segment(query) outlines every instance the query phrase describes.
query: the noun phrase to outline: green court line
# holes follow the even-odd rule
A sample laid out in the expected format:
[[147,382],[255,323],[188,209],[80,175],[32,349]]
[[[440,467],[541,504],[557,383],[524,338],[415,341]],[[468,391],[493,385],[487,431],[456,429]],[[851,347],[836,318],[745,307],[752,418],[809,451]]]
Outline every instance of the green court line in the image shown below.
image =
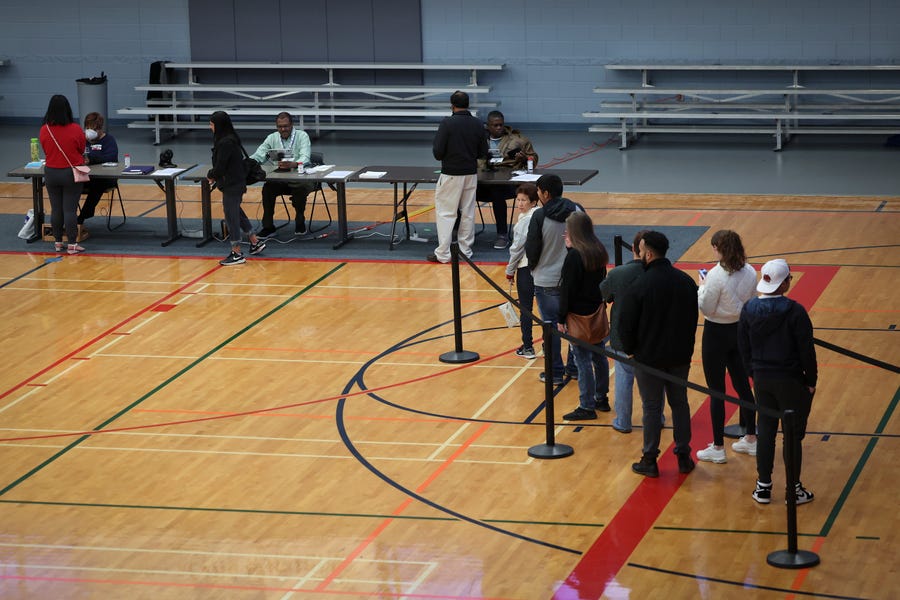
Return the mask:
[[[202,355],[159,385],[94,428],[93,431],[101,430],[185,374],[230,343],[304,294],[329,277],[348,263],[341,263],[314,281],[280,304]],[[0,497],[46,467],[91,436],[85,435],[80,437],[5,487],[0,490]]]
[[[96,508],[106,508],[181,511],[227,513],[273,515],[305,516],[349,518],[366,518],[423,521],[465,522],[458,518],[366,513],[349,513],[313,511],[251,509],[212,507],[149,505],[114,504],[52,501],[8,500],[0,499],[0,504],[10,504],[56,506]],[[603,527],[601,523],[574,523],[521,520],[479,519],[486,522],[526,525],[590,527],[594,528]]]
[[[827,537],[839,514],[850,494],[863,469],[879,441],[879,437],[872,437],[866,446],[866,448],[860,457],[831,512],[825,522],[820,534],[821,537]],[[898,387],[881,420],[875,430],[874,434],[881,434],[884,430],[893,415],[900,400],[900,387]]]

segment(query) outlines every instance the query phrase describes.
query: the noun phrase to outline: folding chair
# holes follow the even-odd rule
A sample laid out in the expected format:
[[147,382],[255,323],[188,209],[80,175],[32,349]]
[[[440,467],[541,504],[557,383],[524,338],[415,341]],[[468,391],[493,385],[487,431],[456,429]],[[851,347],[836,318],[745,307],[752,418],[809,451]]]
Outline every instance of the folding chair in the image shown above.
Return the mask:
[[[124,225],[127,220],[120,188],[119,187],[118,182],[116,182],[115,186],[108,189],[109,199],[107,209],[107,229],[110,231],[117,229],[123,225]],[[111,218],[116,196],[118,196],[118,200],[122,216],[122,222],[115,226],[111,226]]]
[[[307,233],[315,233],[323,230],[330,226],[333,222],[332,216],[327,202],[322,181],[314,183],[314,189],[312,193],[312,202],[310,210],[307,228]],[[314,229],[312,225],[316,207],[321,195],[321,201],[326,211],[328,222],[324,225]],[[310,152],[310,166],[316,166],[325,164],[323,154],[318,152]],[[286,195],[282,194],[281,199],[288,219],[287,223],[277,226],[278,229],[291,222],[290,216],[290,212],[287,206]],[[332,191],[337,191],[332,183],[326,183]]]

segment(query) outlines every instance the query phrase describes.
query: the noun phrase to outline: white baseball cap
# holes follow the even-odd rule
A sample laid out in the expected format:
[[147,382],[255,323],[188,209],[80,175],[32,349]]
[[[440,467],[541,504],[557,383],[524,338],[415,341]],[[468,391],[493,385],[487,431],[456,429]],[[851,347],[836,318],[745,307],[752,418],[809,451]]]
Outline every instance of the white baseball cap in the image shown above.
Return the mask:
[[758,291],[765,294],[773,294],[783,282],[786,279],[790,276],[790,270],[787,262],[783,259],[774,259],[764,264],[761,270],[762,276],[757,286]]

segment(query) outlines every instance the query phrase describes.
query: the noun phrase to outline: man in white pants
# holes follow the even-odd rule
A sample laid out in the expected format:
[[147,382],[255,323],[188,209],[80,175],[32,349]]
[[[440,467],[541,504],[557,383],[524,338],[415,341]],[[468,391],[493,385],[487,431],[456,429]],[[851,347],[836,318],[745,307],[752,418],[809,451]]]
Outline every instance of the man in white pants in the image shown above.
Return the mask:
[[472,257],[472,246],[474,242],[474,226],[476,206],[477,162],[479,158],[485,158],[489,152],[482,122],[469,112],[469,96],[461,91],[456,91],[450,97],[453,115],[442,120],[433,142],[433,155],[441,164],[441,174],[435,189],[436,224],[438,233],[438,245],[434,252],[425,258],[431,262],[448,263],[450,259],[450,246],[458,210],[461,216],[457,237],[461,253],[468,257]]

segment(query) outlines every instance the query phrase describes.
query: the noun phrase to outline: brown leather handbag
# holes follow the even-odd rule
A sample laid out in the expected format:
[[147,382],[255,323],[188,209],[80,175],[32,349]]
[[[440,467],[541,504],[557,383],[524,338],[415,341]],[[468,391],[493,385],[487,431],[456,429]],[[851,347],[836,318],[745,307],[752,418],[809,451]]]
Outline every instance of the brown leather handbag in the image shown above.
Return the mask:
[[598,344],[609,335],[610,328],[606,308],[606,302],[601,302],[597,310],[590,315],[581,315],[570,312],[566,315],[566,325],[568,334],[572,336],[592,344]]

